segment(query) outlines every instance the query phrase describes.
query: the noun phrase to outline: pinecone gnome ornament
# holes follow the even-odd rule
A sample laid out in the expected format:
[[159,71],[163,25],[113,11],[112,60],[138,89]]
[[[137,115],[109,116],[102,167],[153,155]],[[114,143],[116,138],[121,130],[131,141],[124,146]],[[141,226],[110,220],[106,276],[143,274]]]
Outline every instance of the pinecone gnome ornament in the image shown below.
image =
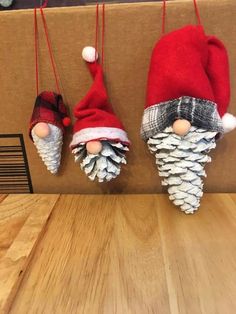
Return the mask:
[[33,111],[30,122],[29,131],[29,135],[34,144],[35,145],[40,156],[47,168],[52,174],[56,174],[59,168],[61,159],[61,153],[63,141],[63,136],[65,132],[65,127],[69,126],[70,122],[70,118],[68,116],[67,110],[60,93],[59,85],[54,62],[52,51],[50,44],[47,28],[46,21],[43,10],[43,5],[40,9],[42,19],[50,57],[51,63],[55,78],[57,89],[57,93],[46,91],[39,93],[38,64],[38,44],[37,9],[35,8],[34,12],[35,34],[35,41],[36,85],[37,95]]
[[143,116],[141,130],[141,136],[147,143],[149,150],[156,156],[156,162],[160,177],[162,177],[162,185],[167,187],[170,200],[186,213],[193,213],[200,207],[200,200],[203,194],[203,177],[207,176],[203,166],[212,160],[208,153],[216,147],[216,139],[220,137],[225,133],[233,130],[236,126],[236,118],[227,112],[230,98],[229,66],[227,52],[222,42],[215,37],[206,35],[200,21],[196,0],[194,0],[195,7],[199,25],[195,26],[190,25],[164,35],[166,2],[163,0],[163,36],[156,44],[153,50],[148,77],[147,94],[147,100]]
[[29,134],[35,145],[39,154],[47,168],[52,174],[56,174],[60,166],[62,145],[63,145],[63,136],[65,133],[65,127],[70,124],[70,120],[68,116],[67,111],[65,106],[61,95],[53,92],[45,91],[37,96],[35,104],[30,123]]
[[[86,61],[94,81],[90,89],[86,95],[74,108],[74,115],[76,119],[74,126],[73,138],[70,146],[76,162],[80,162],[81,169],[83,170],[90,180],[100,182],[109,181],[117,177],[120,173],[122,164],[126,164],[126,153],[129,149],[129,140],[122,124],[115,114],[109,101],[103,78],[103,47],[102,50],[102,66],[98,61],[98,54],[96,49],[92,47],[84,47],[82,54],[82,58]],[[103,3],[103,23],[104,21],[105,7]],[[96,16],[98,17],[98,3]],[[104,34],[104,23],[103,25],[103,36]],[[98,23],[98,19],[96,19],[97,25]]]

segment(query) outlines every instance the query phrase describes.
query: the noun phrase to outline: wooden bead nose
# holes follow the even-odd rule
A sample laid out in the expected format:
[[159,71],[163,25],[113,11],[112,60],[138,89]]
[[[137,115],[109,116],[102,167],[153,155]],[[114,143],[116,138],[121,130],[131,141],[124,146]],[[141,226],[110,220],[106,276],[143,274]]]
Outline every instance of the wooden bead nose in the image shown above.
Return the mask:
[[100,153],[102,149],[102,143],[99,141],[91,141],[86,144],[86,148],[88,153],[93,154],[95,155]]
[[176,120],[173,124],[173,129],[174,133],[180,136],[182,136],[186,135],[189,131],[191,127],[191,123],[187,120],[183,119],[180,119]]
[[34,132],[39,138],[43,138],[47,137],[50,133],[50,129],[47,123],[44,122],[40,122],[36,124],[34,128]]

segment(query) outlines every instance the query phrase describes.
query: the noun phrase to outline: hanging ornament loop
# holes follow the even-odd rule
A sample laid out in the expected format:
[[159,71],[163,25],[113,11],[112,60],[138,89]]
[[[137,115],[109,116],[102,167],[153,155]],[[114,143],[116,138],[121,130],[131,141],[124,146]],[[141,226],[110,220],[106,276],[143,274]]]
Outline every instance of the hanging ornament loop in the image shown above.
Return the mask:
[[36,85],[36,95],[40,94],[39,93],[39,82],[38,65],[38,31],[37,14],[37,10],[35,6],[34,11],[34,38],[35,60],[35,67]]
[[165,34],[165,27],[166,13],[166,0],[163,0],[162,13],[162,35]]
[[55,61],[53,55],[52,49],[49,37],[47,25],[46,20],[43,9],[41,6],[40,11],[43,23],[44,30],[46,38],[48,50],[50,58],[52,68],[54,76],[57,89],[58,94],[60,94],[59,82],[57,74]]
[[[102,3],[102,36],[101,43],[102,47],[101,48],[101,64],[103,68],[104,60],[104,53],[105,35],[105,3]],[[97,1],[96,6],[96,19],[95,36],[95,60],[97,59],[96,56],[97,53],[99,49],[98,50],[99,32],[99,4]]]
[[[166,34],[165,33],[165,28],[166,12],[166,0],[163,0],[162,5],[162,35]],[[195,10],[196,18],[197,16],[198,25],[202,25],[199,11],[197,3],[197,0],[193,0],[193,2]]]
[[[55,81],[57,92],[59,95],[60,93],[59,80],[57,73],[56,65],[55,62],[52,49],[51,44],[49,37],[48,29],[45,15],[44,14],[44,9],[47,5],[48,4],[48,0],[43,1],[40,2],[40,6],[39,8],[42,20],[44,32],[45,34],[48,51],[52,69]],[[38,55],[38,32],[37,11],[38,7],[34,7],[34,24],[35,54],[35,65],[36,85],[36,90],[37,96],[39,93],[39,82]]]
[[200,25],[202,25],[199,11],[197,4],[197,0],[193,0],[194,2],[195,11],[199,26]]

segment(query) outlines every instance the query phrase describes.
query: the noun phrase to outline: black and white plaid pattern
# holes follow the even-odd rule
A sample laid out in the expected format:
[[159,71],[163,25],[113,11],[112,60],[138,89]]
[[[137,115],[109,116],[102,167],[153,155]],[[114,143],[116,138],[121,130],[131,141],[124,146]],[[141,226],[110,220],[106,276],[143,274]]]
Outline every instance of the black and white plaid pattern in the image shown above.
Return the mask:
[[173,124],[174,121],[179,118],[184,119],[190,121],[192,125],[209,131],[213,131],[217,132],[222,133],[224,132],[222,123],[221,119],[217,110],[217,106],[214,102],[207,100],[194,98],[188,96],[184,96],[177,99],[157,104],[147,108],[144,111],[141,128],[141,136],[143,140],[147,141],[151,137],[159,132],[161,132],[167,127]]

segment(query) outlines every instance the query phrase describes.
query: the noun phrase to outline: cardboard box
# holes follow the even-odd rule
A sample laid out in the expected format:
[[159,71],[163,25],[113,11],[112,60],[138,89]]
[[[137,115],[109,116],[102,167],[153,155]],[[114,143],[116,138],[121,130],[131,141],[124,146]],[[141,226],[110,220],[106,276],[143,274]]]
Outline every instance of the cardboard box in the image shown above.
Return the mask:
[[[140,138],[139,132],[145,99],[147,75],[152,48],[160,36],[161,26],[161,3],[151,3],[121,4],[106,5],[105,74],[108,92],[116,113],[122,120],[132,142],[131,150],[128,156],[128,165],[124,167],[119,177],[111,183],[101,184],[90,182],[80,169],[79,165],[74,163],[73,157],[68,147],[71,139],[71,133],[67,133],[63,149],[62,164],[59,175],[53,176],[46,169],[38,155],[34,146],[28,137],[28,125],[36,95],[35,88],[33,16],[33,10],[24,10],[4,12],[0,12],[0,133],[5,135],[23,134],[24,143],[29,167],[29,174],[25,165],[26,178],[30,175],[34,192],[41,193],[154,193],[163,191],[155,165],[155,161]],[[85,95],[92,81],[87,68],[81,57],[81,51],[84,46],[94,44],[95,22],[95,7],[91,6],[81,7],[55,8],[45,10],[51,40],[60,77],[64,100],[72,111],[73,106]],[[235,20],[236,4],[235,0],[201,0],[199,4],[199,8],[206,33],[218,36],[225,44],[228,50],[230,59],[232,95],[230,111],[236,115],[236,25]],[[208,177],[205,181],[205,190],[209,192],[236,192],[236,135],[235,131],[223,138],[218,144],[216,150],[212,153],[213,161],[207,168]],[[192,0],[187,1],[172,1],[167,3],[167,30],[170,31],[187,24],[196,22]],[[51,90],[55,88],[42,29],[41,21],[39,22],[40,34],[40,84],[41,90]]]

